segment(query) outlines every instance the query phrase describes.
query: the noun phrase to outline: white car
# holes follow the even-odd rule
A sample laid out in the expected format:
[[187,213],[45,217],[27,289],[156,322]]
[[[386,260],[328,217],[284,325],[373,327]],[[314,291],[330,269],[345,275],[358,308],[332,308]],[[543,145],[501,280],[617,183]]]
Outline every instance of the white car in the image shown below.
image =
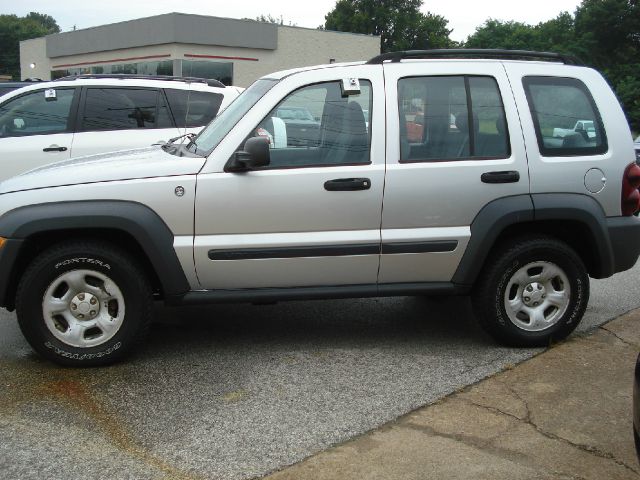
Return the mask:
[[0,102],[0,181],[42,165],[75,157],[148,146],[188,133],[197,133],[244,90],[238,87],[226,87],[218,81],[193,78],[114,75],[72,77],[51,82],[40,82],[11,92],[3,96]]

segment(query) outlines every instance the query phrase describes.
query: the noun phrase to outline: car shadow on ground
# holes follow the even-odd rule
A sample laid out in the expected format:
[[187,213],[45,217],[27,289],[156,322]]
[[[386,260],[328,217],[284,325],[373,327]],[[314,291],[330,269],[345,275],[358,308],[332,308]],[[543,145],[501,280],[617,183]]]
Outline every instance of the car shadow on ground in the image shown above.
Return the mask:
[[482,345],[495,346],[494,342],[480,330],[476,324],[468,297],[399,297],[394,298],[334,300],[328,301],[285,302],[267,305],[253,305],[247,304],[194,307],[166,307],[158,305],[145,354],[168,354],[177,348],[181,350],[207,349],[216,345],[269,344],[283,348],[289,347],[293,349],[327,347],[369,347],[376,344],[388,346],[395,343],[423,345],[434,344]]

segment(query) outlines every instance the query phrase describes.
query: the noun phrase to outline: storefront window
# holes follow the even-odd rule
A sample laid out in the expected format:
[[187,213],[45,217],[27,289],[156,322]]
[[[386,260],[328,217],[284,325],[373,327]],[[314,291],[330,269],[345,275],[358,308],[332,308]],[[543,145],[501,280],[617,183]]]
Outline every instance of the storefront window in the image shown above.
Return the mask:
[[226,85],[232,85],[233,81],[233,63],[228,62],[200,61],[182,60],[182,75],[188,77],[194,77],[210,79],[215,79]]

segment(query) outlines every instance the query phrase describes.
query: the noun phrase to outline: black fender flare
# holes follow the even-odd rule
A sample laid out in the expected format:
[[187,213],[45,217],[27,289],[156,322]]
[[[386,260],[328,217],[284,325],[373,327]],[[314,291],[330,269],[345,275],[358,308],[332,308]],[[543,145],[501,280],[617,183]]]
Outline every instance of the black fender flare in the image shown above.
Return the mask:
[[501,234],[506,228],[522,223],[553,220],[578,222],[586,227],[594,247],[594,270],[591,275],[596,278],[605,278],[615,273],[615,258],[609,235],[606,216],[599,203],[588,195],[565,193],[526,194],[500,198],[485,205],[476,216],[471,225],[471,237],[460,263],[452,279],[453,284],[468,285],[474,284],[490,252]]
[[82,201],[55,202],[25,206],[10,210],[0,217],[0,236],[9,239],[5,247],[0,250],[0,306],[12,308],[13,300],[9,298],[10,282],[13,277],[13,268],[21,247],[32,235],[67,230],[82,229],[90,233],[92,229],[106,229],[123,232],[131,236],[142,248],[161,283],[165,295],[177,295],[184,294],[190,290],[189,284],[173,247],[174,235],[159,215],[149,207],[137,202],[113,200],[90,200]]

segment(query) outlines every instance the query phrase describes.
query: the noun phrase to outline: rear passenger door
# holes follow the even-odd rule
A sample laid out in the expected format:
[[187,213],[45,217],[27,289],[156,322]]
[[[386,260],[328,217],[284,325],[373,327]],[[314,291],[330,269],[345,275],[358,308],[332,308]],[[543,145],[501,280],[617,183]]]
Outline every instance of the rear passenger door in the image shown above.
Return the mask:
[[382,247],[379,283],[420,282],[450,282],[471,237],[470,227],[478,211],[497,198],[529,193],[527,161],[517,111],[504,69],[498,62],[428,62],[411,62],[411,74],[404,63],[384,64],[385,76],[388,126],[387,137],[387,165],[381,235]]
[[149,146],[160,141],[165,141],[180,134],[174,123],[164,95],[161,89],[150,88],[118,87],[84,87],[82,94],[77,129],[71,154],[74,157]]

